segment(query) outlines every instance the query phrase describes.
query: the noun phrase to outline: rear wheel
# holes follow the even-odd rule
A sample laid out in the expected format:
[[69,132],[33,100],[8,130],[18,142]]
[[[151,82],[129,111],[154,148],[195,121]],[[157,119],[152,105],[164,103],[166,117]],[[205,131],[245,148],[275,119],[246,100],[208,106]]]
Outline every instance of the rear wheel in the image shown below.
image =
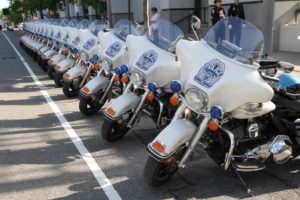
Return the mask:
[[182,150],[175,154],[172,160],[168,162],[161,162],[157,160],[150,156],[148,157],[144,170],[144,180],[149,184],[153,186],[159,186],[165,183],[176,173],[179,168],[178,169],[177,161],[181,159],[185,151],[184,147]]
[[69,83],[65,82],[63,84],[63,93],[68,97],[73,97],[79,94],[79,87],[76,87],[74,83],[74,81],[70,82],[67,82]]
[[130,129],[123,123],[118,123],[118,121],[113,121],[106,119],[104,119],[101,131],[102,137],[106,140],[110,142],[112,142],[120,140]]

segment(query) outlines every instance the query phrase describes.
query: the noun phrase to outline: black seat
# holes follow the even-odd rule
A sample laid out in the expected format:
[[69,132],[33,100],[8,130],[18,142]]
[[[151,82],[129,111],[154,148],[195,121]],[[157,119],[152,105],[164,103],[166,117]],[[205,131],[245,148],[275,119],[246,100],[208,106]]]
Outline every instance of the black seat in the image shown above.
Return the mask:
[[275,94],[272,101],[277,105],[279,105],[288,109],[295,112],[299,112],[300,115],[300,98],[292,98],[282,94],[277,94],[279,93]]

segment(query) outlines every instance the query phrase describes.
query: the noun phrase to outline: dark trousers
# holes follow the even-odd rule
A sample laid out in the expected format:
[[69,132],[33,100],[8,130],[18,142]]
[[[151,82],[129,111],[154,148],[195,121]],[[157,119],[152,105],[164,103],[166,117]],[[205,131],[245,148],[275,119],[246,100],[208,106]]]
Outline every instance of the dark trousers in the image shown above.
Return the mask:
[[242,26],[241,21],[236,20],[232,19],[230,22],[230,23],[232,26],[232,28],[229,33],[229,38],[230,42],[236,44],[234,45],[240,46],[241,38],[241,32]]

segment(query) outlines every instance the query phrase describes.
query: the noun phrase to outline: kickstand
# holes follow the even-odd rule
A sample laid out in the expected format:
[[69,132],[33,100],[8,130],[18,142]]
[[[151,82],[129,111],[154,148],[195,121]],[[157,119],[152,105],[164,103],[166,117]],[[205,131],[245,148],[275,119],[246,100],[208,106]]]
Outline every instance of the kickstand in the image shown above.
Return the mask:
[[246,181],[245,181],[237,170],[234,170],[235,173],[238,178],[242,184],[246,189],[248,194],[252,197],[254,197],[254,193],[253,195],[251,188],[250,189],[250,185],[247,184]]

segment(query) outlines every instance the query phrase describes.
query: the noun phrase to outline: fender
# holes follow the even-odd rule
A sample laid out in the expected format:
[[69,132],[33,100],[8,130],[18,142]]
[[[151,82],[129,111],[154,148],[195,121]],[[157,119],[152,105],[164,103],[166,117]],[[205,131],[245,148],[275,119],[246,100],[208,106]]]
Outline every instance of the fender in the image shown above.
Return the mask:
[[42,54],[42,57],[45,59],[50,59],[53,55],[57,53],[55,50],[51,49],[50,50],[45,52],[45,53]]
[[45,46],[41,48],[38,52],[39,55],[41,55],[52,48],[48,47],[50,46]]
[[56,65],[55,70],[58,73],[62,73],[66,72],[66,71],[74,66],[75,62],[73,59],[69,58],[68,58],[66,59],[65,59],[60,62]]
[[58,55],[54,55],[48,62],[49,65],[55,66],[56,65],[66,57],[62,54],[56,54]]
[[[152,142],[148,144],[148,148],[147,146],[149,152],[152,156],[160,161],[164,161],[176,152],[177,149],[187,142],[190,141],[195,132],[196,132],[197,128],[193,123],[185,119],[177,119],[170,123]],[[158,142],[165,147],[164,151],[160,153],[152,147],[152,145],[157,142]]]
[[83,77],[87,69],[86,67],[81,65],[78,65],[70,69],[65,73],[63,77],[64,81],[68,82],[79,77]]
[[[133,93],[128,91],[112,101],[112,102],[108,104],[107,108],[109,108],[104,111],[105,116],[109,118],[114,120],[118,118],[125,113],[131,110],[136,108],[141,100],[141,97]],[[106,110],[110,109],[114,111],[114,115],[112,117],[108,112],[107,114]]]
[[[104,89],[108,87],[110,80],[108,78],[101,76],[97,76],[91,80],[81,89],[80,93],[84,96],[88,96],[96,93],[102,89]],[[89,92],[86,92],[87,91]]]

